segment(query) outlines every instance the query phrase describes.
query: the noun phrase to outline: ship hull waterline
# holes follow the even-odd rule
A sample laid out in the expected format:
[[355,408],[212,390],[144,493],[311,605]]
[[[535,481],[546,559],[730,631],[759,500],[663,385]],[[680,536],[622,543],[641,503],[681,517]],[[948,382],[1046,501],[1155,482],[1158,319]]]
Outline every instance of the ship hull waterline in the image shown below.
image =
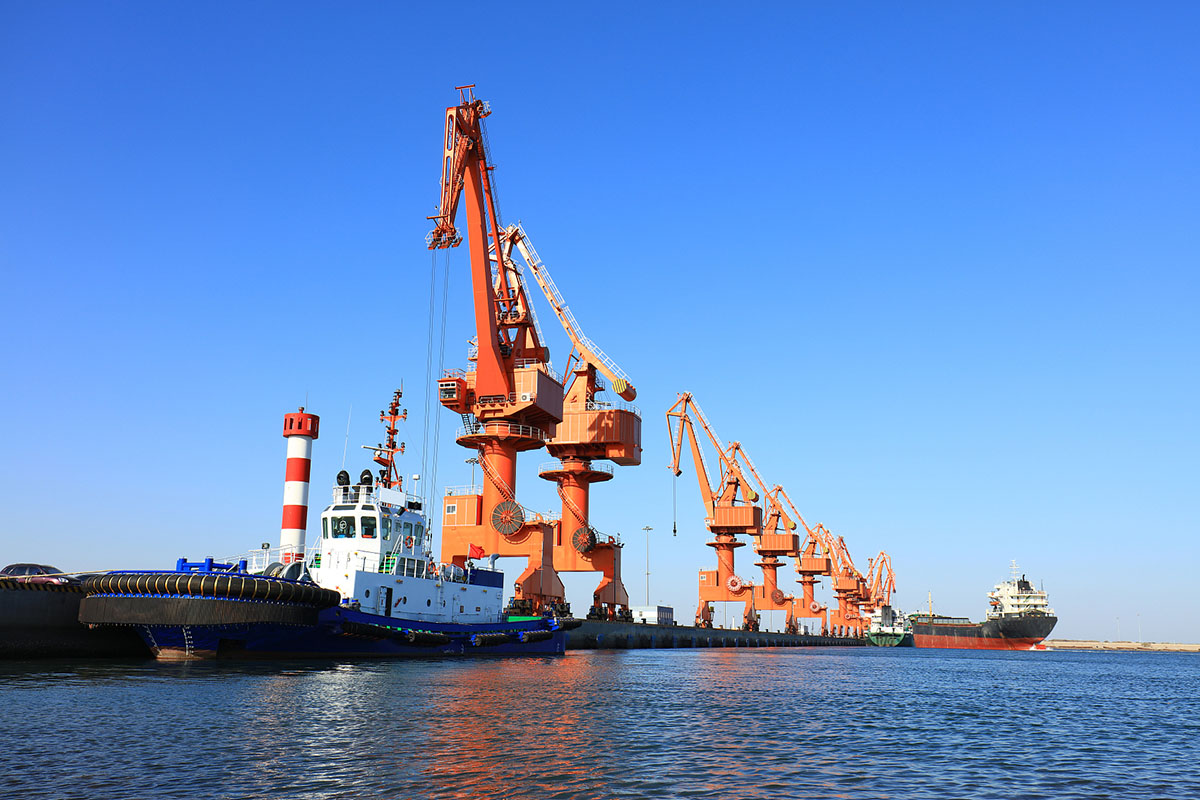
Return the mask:
[[919,648],[974,649],[981,650],[1031,650],[1036,648],[1054,628],[1058,618],[1048,615],[1029,616],[987,621],[975,624],[913,622],[913,634],[915,646]]

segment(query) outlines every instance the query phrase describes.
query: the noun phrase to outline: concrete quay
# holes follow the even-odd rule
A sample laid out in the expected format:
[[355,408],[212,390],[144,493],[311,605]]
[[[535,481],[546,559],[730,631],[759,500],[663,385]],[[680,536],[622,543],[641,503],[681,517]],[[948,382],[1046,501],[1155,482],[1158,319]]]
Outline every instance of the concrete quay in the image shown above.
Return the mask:
[[722,647],[840,647],[865,645],[865,639],[860,638],[762,632],[594,620],[585,620],[582,626],[568,632],[567,650],[596,649],[632,649]]

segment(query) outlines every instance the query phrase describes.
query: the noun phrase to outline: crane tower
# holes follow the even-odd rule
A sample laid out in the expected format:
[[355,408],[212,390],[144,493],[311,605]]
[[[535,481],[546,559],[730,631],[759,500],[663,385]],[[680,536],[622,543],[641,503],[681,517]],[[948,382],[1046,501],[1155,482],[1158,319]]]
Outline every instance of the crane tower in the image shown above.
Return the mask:
[[460,104],[446,108],[439,212],[427,240],[430,250],[457,247],[465,236],[454,226],[460,198],[465,205],[476,335],[469,369],[448,370],[437,386],[441,405],[461,415],[463,425],[456,437],[457,444],[476,452],[484,478],[482,487],[446,496],[443,509],[442,559],[462,566],[474,550],[497,555],[527,557],[527,567],[515,583],[515,610],[534,612],[562,607],[565,589],[553,566],[554,522],[528,512],[515,500],[517,453],[543,448],[563,416],[563,385],[548,365],[548,352],[540,337],[524,287],[496,257],[502,238],[482,120],[491,113],[489,105],[473,96],[473,85],[458,87]]

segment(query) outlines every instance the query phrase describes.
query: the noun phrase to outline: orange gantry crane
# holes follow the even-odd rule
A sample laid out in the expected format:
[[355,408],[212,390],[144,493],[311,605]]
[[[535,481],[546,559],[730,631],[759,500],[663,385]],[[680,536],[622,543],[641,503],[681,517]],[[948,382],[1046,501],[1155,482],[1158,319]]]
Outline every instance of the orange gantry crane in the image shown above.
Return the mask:
[[794,529],[797,521],[805,532],[805,537],[793,557],[795,569],[799,576],[797,580],[801,586],[801,596],[795,599],[793,614],[794,618],[809,618],[821,621],[821,634],[827,634],[829,627],[828,607],[815,597],[816,583],[820,577],[835,574],[828,533],[821,523],[810,527],[782,486],[776,486],[769,494],[769,502],[778,507],[782,520]]
[[855,566],[843,538],[839,536],[835,537],[830,534],[827,538],[833,560],[833,589],[838,606],[830,612],[830,626],[832,634],[840,636],[862,636],[864,632],[864,620],[860,607],[867,594],[867,582]]
[[622,466],[635,466],[641,463],[641,417],[638,409],[626,402],[600,399],[597,394],[605,389],[600,376],[608,380],[608,387],[625,401],[636,399],[636,390],[625,372],[584,334],[520,223],[506,227],[502,247],[502,258],[520,280],[521,271],[517,269],[511,256],[515,249],[547,298],[572,345],[564,371],[566,383],[562,417],[546,449],[559,461],[541,465],[539,476],[556,483],[562,507],[553,542],[553,561],[557,572],[602,572],[602,581],[593,593],[592,606],[587,615],[592,618],[614,618],[629,615],[629,597],[621,579],[622,544],[614,537],[598,532],[590,520],[590,485],[613,478],[612,467],[598,462],[606,460]]
[[780,485],[769,489],[750,457],[739,442],[732,444],[734,460],[743,461],[762,492],[766,506],[766,518],[753,543],[754,550],[760,559],[755,565],[761,568],[763,581],[753,589],[757,610],[782,610],[787,612],[785,627],[786,633],[796,633],[798,629],[796,621],[796,598],[778,588],[778,568],[782,566],[781,557],[799,557],[800,541],[796,532],[797,524],[785,513],[778,495],[783,491]]
[[[766,583],[777,588],[778,557],[792,557],[802,590],[799,598],[776,589],[770,593],[777,609],[787,604],[787,630],[794,633],[799,627],[798,620],[804,618],[820,620],[820,631],[824,636],[828,631],[828,607],[816,599],[815,586],[820,576],[833,576],[833,566],[826,532],[821,524],[811,528],[798,511],[784,488],[777,484],[768,490],[750,461],[750,468],[763,490],[767,508],[767,514],[758,551],[763,556],[764,586],[763,596],[767,596]],[[795,532],[801,526],[806,533],[802,542]]]
[[[699,604],[696,615],[696,624],[701,627],[712,627],[712,602],[744,602],[743,629],[757,629],[758,618],[755,606],[755,585],[736,576],[734,565],[735,550],[745,544],[736,540],[738,535],[760,536],[762,531],[762,509],[754,504],[758,497],[734,456],[739,443],[734,442],[728,448],[723,445],[692,395],[681,392],[678,401],[666,412],[672,451],[671,470],[676,477],[682,474],[681,463],[684,440],[688,438],[705,509],[705,525],[715,538],[707,544],[716,551],[717,569],[699,571]],[[690,411],[694,413],[719,457],[720,469],[717,483],[712,485]]]
[[[542,342],[524,286],[494,254],[501,252],[504,231],[500,228],[483,123],[491,108],[473,95],[473,85],[458,87],[460,103],[446,108],[439,212],[427,240],[430,250],[456,247],[466,236],[469,252],[477,346],[468,358],[475,363],[470,370],[448,370],[438,384],[439,402],[463,417],[456,443],[477,452],[484,479],[481,489],[446,496],[443,504],[442,559],[463,566],[473,552],[527,557],[527,567],[515,582],[514,609],[535,612],[563,607],[565,590],[553,564],[555,529],[552,520],[527,513],[515,498],[517,453],[542,448],[563,416],[563,386],[549,366],[548,350]],[[460,199],[466,209],[466,230],[460,233],[455,224]]]

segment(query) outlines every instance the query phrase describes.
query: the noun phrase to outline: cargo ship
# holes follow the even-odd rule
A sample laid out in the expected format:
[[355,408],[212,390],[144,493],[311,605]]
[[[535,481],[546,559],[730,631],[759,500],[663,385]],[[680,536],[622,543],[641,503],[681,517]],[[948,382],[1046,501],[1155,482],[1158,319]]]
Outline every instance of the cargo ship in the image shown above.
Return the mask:
[[943,648],[1009,650],[1035,650],[1054,628],[1057,618],[1049,606],[1046,592],[1035,589],[1025,575],[1019,573],[1016,562],[1012,561],[1010,579],[998,584],[988,595],[990,608],[983,623],[974,623],[968,619],[933,614],[931,600],[929,611],[910,615],[915,646],[921,648]]

